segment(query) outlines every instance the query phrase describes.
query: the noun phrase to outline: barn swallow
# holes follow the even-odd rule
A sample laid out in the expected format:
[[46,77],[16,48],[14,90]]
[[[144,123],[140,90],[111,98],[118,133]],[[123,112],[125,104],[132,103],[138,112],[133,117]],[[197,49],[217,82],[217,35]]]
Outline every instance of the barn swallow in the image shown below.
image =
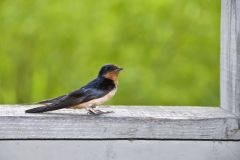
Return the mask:
[[108,65],[104,65],[100,70],[96,79],[93,80],[84,86],[76,90],[64,95],[51,99],[44,100],[40,102],[36,103],[38,104],[42,104],[44,106],[42,106],[24,111],[27,113],[39,113],[56,110],[65,108],[69,108],[80,109],[84,108],[88,110],[88,113],[93,114],[99,115],[100,114],[111,113],[111,111],[103,111],[96,109],[96,106],[102,104],[113,97],[115,94],[117,90],[118,86],[118,75],[121,70],[123,70],[124,69],[117,66],[118,65],[109,64]]

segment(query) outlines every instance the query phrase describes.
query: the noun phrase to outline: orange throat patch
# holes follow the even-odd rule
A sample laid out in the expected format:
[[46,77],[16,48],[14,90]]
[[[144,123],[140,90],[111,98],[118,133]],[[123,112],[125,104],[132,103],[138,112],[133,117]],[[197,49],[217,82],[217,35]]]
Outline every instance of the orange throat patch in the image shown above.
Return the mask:
[[118,76],[119,72],[113,71],[111,72],[109,72],[105,75],[103,76],[108,79],[113,80],[117,88],[118,84]]

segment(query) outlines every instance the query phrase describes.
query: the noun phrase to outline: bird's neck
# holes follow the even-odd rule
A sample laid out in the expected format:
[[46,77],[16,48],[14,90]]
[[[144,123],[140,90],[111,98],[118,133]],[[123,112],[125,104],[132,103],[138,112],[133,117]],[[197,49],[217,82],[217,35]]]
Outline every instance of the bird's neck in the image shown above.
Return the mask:
[[105,76],[101,77],[101,78],[112,81],[115,85],[116,89],[118,86],[118,77],[116,76]]

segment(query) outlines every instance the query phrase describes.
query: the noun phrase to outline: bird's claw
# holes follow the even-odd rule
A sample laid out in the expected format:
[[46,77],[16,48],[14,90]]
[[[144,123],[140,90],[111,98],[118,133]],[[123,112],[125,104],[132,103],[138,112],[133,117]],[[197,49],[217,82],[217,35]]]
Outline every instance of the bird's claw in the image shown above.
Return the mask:
[[88,114],[99,115],[104,114],[113,113],[113,111],[105,111],[94,109],[89,109],[88,112]]

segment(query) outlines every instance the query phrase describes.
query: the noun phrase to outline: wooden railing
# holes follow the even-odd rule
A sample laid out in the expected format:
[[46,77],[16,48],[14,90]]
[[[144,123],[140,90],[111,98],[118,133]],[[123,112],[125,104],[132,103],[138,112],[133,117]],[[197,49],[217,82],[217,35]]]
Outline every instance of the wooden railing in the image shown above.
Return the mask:
[[144,106],[117,106],[101,107],[106,110],[113,110],[115,113],[100,116],[90,115],[89,116],[85,110],[77,110],[65,109],[42,114],[27,114],[23,112],[30,107],[23,106],[0,106],[0,139],[125,139],[129,140],[136,139],[179,139],[224,140],[235,140],[240,139],[240,131],[238,127],[239,118],[236,116],[220,108],[214,107],[176,107]]

